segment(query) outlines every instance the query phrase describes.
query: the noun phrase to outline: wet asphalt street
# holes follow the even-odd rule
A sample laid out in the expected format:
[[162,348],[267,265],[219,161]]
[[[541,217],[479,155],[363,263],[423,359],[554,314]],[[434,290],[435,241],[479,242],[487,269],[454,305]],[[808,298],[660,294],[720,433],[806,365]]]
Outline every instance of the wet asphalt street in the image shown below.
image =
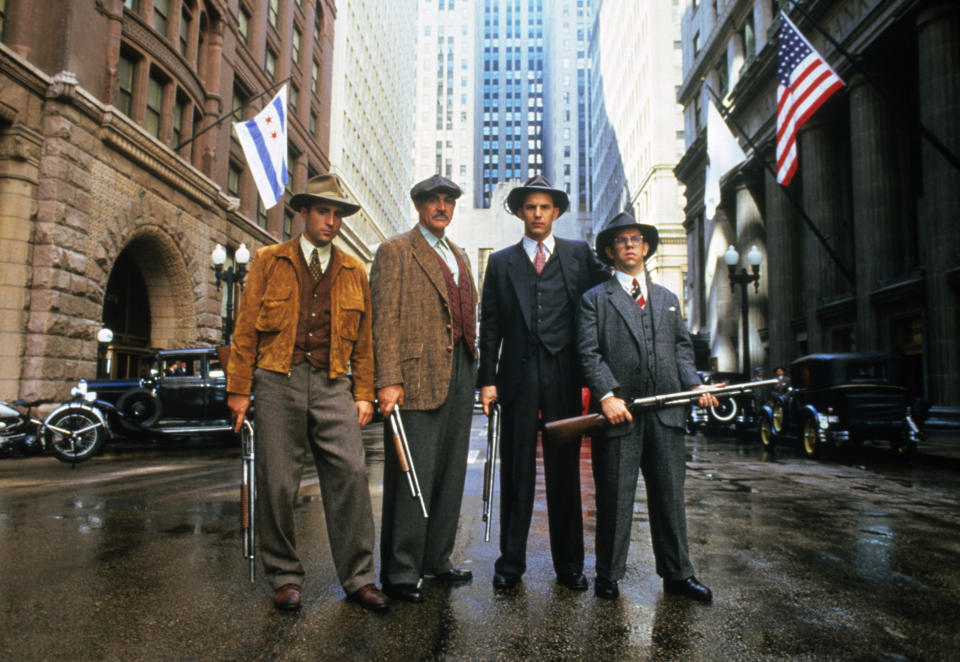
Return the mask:
[[[799,459],[787,450],[765,458],[757,442],[702,436],[688,437],[688,521],[692,558],[699,578],[714,590],[714,603],[706,606],[663,594],[653,568],[643,489],[638,490],[630,562],[619,600],[608,602],[593,597],[592,485],[588,447],[582,464],[589,592],[575,593],[556,585],[549,556],[542,483],[531,533],[529,568],[519,591],[497,596],[490,583],[497,544],[484,542],[480,517],[486,419],[476,417],[458,547],[459,564],[474,570],[473,584],[452,589],[426,580],[424,604],[395,603],[387,614],[368,613],[344,599],[333,572],[316,475],[308,473],[301,490],[298,545],[307,569],[303,609],[293,614],[275,612],[261,571],[251,585],[240,549],[238,486],[241,466],[237,447],[210,444],[159,447],[108,445],[107,453],[73,469],[49,457],[0,460],[1,659],[6,660],[869,660],[960,660],[960,465],[924,456],[902,465],[880,449],[821,462]],[[382,454],[375,429],[367,430],[374,512],[379,513]]]

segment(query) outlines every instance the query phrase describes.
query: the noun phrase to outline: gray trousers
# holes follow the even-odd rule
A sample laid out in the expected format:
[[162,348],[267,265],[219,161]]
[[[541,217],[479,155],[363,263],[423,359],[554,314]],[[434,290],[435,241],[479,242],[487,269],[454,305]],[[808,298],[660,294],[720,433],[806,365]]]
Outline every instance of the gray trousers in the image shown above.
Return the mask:
[[430,518],[424,520],[418,501],[411,498],[406,480],[401,473],[390,430],[389,421],[385,422],[385,456],[381,545],[381,578],[384,584],[416,584],[424,574],[436,575],[450,570],[465,480],[476,375],[475,364],[462,343],[458,343],[454,356],[451,382],[446,399],[439,409],[420,411],[401,409],[401,416],[408,439],[415,468]]
[[301,583],[305,573],[296,550],[294,508],[303,470],[304,450],[312,450],[318,474],[331,552],[340,583],[348,594],[375,580],[373,561],[374,529],[367,471],[351,384],[348,378],[330,380],[325,370],[318,370],[305,362],[291,368],[290,376],[259,369],[254,374],[256,438],[256,521],[265,573],[274,589],[288,583]]
[[682,432],[661,425],[652,413],[636,415],[630,432],[623,436],[596,438],[592,444],[593,467],[596,492],[596,576],[615,581],[622,579],[625,573],[631,534],[636,487],[638,482],[638,470],[642,470],[647,495],[648,511],[657,574],[667,580],[686,579],[694,574],[688,551],[684,491],[686,454]]

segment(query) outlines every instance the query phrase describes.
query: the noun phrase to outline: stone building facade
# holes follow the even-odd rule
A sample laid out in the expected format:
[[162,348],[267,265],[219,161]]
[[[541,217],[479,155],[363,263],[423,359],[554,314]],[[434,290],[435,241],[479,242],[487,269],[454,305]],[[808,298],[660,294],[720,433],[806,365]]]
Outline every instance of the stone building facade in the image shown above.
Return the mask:
[[[218,289],[211,268],[211,251],[219,242],[231,255],[243,243],[251,250],[295,235],[302,229],[286,204],[264,211],[228,120],[215,123],[233,109],[237,118],[253,117],[285,79],[290,86],[289,128],[291,191],[303,187],[308,177],[327,169],[329,91],[335,10],[333,0],[107,0],[64,4],[55,0],[5,0],[0,17],[0,350],[0,398],[65,398],[75,379],[96,377],[98,356],[110,355],[113,376],[139,376],[154,349],[220,344],[224,311],[224,288]],[[106,326],[115,334],[110,346],[98,346],[97,333]]]
[[[802,3],[808,15],[861,64],[856,68],[792,3],[767,0],[718,0],[688,4],[683,22],[684,78],[676,96],[685,109],[686,152],[675,173],[687,186],[686,222],[692,296],[690,322],[706,355],[721,369],[738,369],[742,344],[738,335],[739,293],[731,293],[722,254],[730,243],[743,255],[754,244],[764,253],[759,293],[749,288],[750,364],[773,367],[808,353],[842,351],[889,351],[907,356],[910,387],[934,404],[935,421],[954,418],[960,409],[960,350],[958,344],[960,269],[960,194],[960,170],[920,135],[919,122],[955,155],[960,154],[960,4],[935,0],[874,0]],[[775,162],[777,34],[782,9],[846,82],[846,87],[823,105],[798,133],[799,170],[787,190],[764,165]],[[723,178],[721,206],[714,218],[705,218],[703,202],[706,110],[710,99],[707,83],[723,98],[737,124],[755,145],[755,149],[740,135],[748,160]],[[802,208],[833,251],[832,258],[797,209]]]

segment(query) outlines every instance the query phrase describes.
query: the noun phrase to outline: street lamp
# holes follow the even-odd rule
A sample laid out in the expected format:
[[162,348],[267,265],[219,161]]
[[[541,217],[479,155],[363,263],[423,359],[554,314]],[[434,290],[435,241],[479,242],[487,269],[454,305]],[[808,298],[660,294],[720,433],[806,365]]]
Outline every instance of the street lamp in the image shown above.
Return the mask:
[[749,380],[751,376],[750,366],[748,308],[748,297],[747,286],[750,282],[754,283],[755,292],[759,292],[760,266],[762,259],[762,254],[755,245],[749,250],[746,257],[751,267],[752,273],[748,273],[745,269],[736,270],[741,256],[731,244],[723,256],[728,269],[731,290],[735,290],[736,284],[741,286],[741,308],[743,347],[743,372],[745,380]]
[[110,372],[111,368],[109,352],[109,344],[113,341],[114,335],[113,331],[107,327],[103,327],[97,332],[98,349],[97,374],[98,378],[107,378],[111,377]]
[[235,253],[234,265],[226,269],[222,268],[226,260],[226,252],[222,245],[217,244],[211,255],[216,279],[217,290],[219,293],[221,281],[226,283],[227,293],[226,315],[223,319],[222,327],[223,333],[223,345],[229,344],[232,335],[234,320],[234,303],[235,291],[238,287],[242,290],[242,281],[246,273],[246,266],[250,259],[250,253],[243,242]]

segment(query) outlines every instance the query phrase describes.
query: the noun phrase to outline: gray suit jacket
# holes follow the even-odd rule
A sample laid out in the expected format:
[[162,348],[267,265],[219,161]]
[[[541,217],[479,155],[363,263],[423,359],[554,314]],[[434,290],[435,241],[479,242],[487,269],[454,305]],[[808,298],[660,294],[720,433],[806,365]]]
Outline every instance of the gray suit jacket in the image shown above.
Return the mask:
[[[638,397],[688,390],[702,383],[695,369],[692,341],[681,315],[678,298],[666,288],[647,281],[654,333],[652,339],[644,339],[641,330],[634,322],[635,303],[614,277],[586,292],[581,299],[577,315],[578,347],[583,374],[595,401],[610,391],[628,401]],[[655,415],[662,425],[682,429],[686,410],[683,406],[660,409]],[[623,424],[608,429],[607,434],[613,436],[627,434],[632,424]],[[650,374],[652,370],[653,392],[646,387]],[[652,350],[653,359],[646,354]]]

